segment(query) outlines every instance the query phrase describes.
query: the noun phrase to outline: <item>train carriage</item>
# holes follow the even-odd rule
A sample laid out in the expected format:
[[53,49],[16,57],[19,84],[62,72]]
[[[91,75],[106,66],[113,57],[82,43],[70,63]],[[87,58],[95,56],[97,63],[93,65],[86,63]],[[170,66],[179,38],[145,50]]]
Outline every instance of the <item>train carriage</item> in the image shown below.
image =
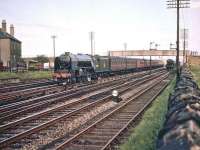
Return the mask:
[[122,74],[127,70],[126,66],[127,67],[126,59],[122,57],[110,57],[111,65],[111,67],[110,67],[113,74]]
[[97,55],[93,57],[94,63],[96,67],[95,73],[96,71],[97,75],[98,76],[102,76],[106,75],[105,76],[110,74],[111,70],[110,69],[110,62],[109,57],[105,56],[99,56]]
[[137,68],[137,60],[136,59],[128,58],[127,59],[127,69]]

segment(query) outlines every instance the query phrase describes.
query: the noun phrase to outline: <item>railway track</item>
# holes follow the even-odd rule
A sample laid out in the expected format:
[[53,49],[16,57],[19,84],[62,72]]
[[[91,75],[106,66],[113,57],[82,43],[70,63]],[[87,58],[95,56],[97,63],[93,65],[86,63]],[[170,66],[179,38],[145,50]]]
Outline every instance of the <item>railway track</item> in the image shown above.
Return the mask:
[[144,89],[139,92],[134,96],[129,97],[125,100],[127,101],[122,101],[121,105],[105,116],[86,128],[80,132],[72,136],[62,144],[58,143],[56,145],[56,149],[55,147],[52,149],[61,150],[59,149],[78,150],[95,150],[116,149],[119,147],[115,147],[117,142],[118,144],[121,139],[120,138],[130,125],[132,126],[137,123],[138,118],[151,103],[162,90],[167,86],[168,82],[164,81],[163,83],[163,80],[168,76],[162,76],[162,77],[152,84],[151,84]]
[[[22,82],[14,83],[0,84],[0,92],[5,92],[3,93],[8,92],[22,90],[29,88],[33,88],[39,86],[43,86],[53,84],[55,83],[55,81],[46,79],[38,79],[40,80],[35,79],[34,80],[20,81]],[[157,68],[159,69],[155,69],[152,71],[162,70],[165,68]],[[114,76],[118,78],[119,77],[119,78],[123,75],[119,75],[119,76]],[[113,78],[111,77],[106,78],[109,80],[109,78]],[[143,71],[143,73],[146,72],[148,71]],[[5,79],[0,79],[1,80],[7,80]],[[141,73],[140,71],[139,73]],[[124,76],[126,76],[125,74]],[[13,79],[15,79],[14,77]]]
[[[91,83],[79,83],[71,85],[63,86],[62,85],[62,84],[57,85],[57,84],[42,86],[32,87],[25,89],[20,90],[20,89],[15,91],[11,88],[15,87],[13,88],[24,86],[21,82],[18,86],[17,84],[14,86],[0,87],[0,90],[5,90],[1,92],[0,97],[0,105],[3,105],[13,103],[24,100],[28,99],[45,95],[53,93],[56,93],[65,90],[71,89],[74,87],[81,87],[86,86],[89,84],[94,84],[93,82]],[[98,82],[104,82],[109,81],[114,79],[112,78],[108,78],[106,79],[100,79],[102,80]],[[38,83],[40,81],[34,81],[32,84]],[[121,77],[122,76],[117,76],[116,79]],[[29,85],[30,85],[30,83],[28,84]]]
[[[75,98],[79,97],[85,93],[91,93],[91,94],[87,96],[91,96],[92,93],[93,95],[93,96],[98,94],[99,95],[105,93],[106,91],[114,89],[117,85],[124,84],[122,83],[126,82],[132,78],[134,78],[137,76],[142,75],[140,74],[132,76],[131,76],[127,78],[122,78],[121,80],[113,81],[111,82],[112,84],[109,82],[105,83],[101,83],[97,85],[91,85],[85,89],[85,87],[80,88],[79,90],[75,89],[73,89],[67,92],[63,92],[46,96],[25,101],[1,107],[0,108],[0,125],[3,125],[5,121],[6,123],[17,120],[24,117],[28,116],[31,114],[38,112],[43,111],[48,107],[48,109],[51,108],[67,103],[70,98]],[[137,82],[149,77],[151,76],[147,76],[147,77],[140,78],[133,82]],[[105,89],[104,88],[105,86],[109,87]],[[103,88],[103,90],[99,90]],[[94,91],[98,90],[98,92]]]
[[[114,84],[113,81],[111,85],[110,83],[104,84],[100,84],[100,85],[95,87],[95,88],[92,86],[86,90],[83,91],[79,90],[78,92],[74,93],[75,90],[70,91],[67,95],[65,92],[61,93],[65,95],[60,97],[57,96],[59,95],[59,93],[55,95],[50,95],[53,97],[43,97],[43,102],[42,99],[37,98],[32,101],[26,101],[19,103],[14,104],[7,107],[3,107],[0,110],[1,113],[0,116],[1,125],[5,123],[4,122],[8,123],[9,122],[17,120],[24,117],[28,116],[37,112],[44,111],[48,106],[48,109],[62,105],[68,103],[69,98],[77,98],[77,94],[79,96],[87,92],[94,92],[89,95],[87,93],[87,96],[93,96],[97,95],[104,94],[106,91],[111,90],[117,87],[116,84],[122,84],[125,80],[124,79],[120,81],[122,82],[117,81]],[[147,77],[137,79],[138,80],[132,82],[137,82],[145,79],[146,78],[148,79],[151,76],[147,76]],[[100,88],[104,88],[106,85],[109,86],[107,85],[111,86],[107,88],[99,91],[97,92],[95,92],[95,90],[99,90]],[[122,85],[118,86],[120,87]],[[81,97],[84,98],[84,96]],[[54,98],[57,97],[58,97],[59,98]]]
[[58,86],[56,82],[47,80],[42,80],[40,81],[35,81],[31,83],[24,84],[22,83],[10,86],[4,86],[0,87],[0,106],[6,105],[9,104],[14,103],[28,99],[45,95],[58,92],[63,91],[64,88],[60,86]]
[[43,81],[32,82],[34,83],[19,84],[10,86],[6,86],[5,88],[5,86],[0,88],[0,92],[3,93],[14,91],[24,90],[25,89],[37,87],[41,86],[52,85],[57,83],[54,81],[49,80],[45,81],[41,80]]
[[[0,87],[6,87],[10,86],[21,85],[29,83],[35,83],[43,81],[47,81],[50,79],[35,79],[21,80],[18,78],[10,78],[6,79],[0,79]],[[18,82],[9,82],[9,80],[15,80]]]
[[[37,114],[27,116],[27,117],[5,124],[1,126],[0,127],[1,134],[0,135],[0,147],[8,146],[9,144],[13,143],[18,140],[22,139],[30,135],[40,131],[61,121],[64,119],[68,118],[73,115],[79,113],[82,111],[87,110],[92,107],[98,105],[106,104],[111,97],[110,94],[108,96],[108,92],[101,93],[94,95],[88,95],[88,97],[83,98],[73,102],[61,105],[57,107],[55,107],[46,111],[41,112]],[[130,86],[134,86],[131,84],[135,82],[135,86],[145,82],[144,78],[137,81],[138,82],[134,81],[118,86],[119,87],[118,88],[122,88],[121,91],[122,93],[130,89]],[[153,78],[154,77],[150,77],[145,80],[152,80]],[[109,90],[111,90],[116,87],[116,86]],[[102,94],[99,98],[99,94]]]
[[0,100],[1,105],[4,105],[13,103],[24,100],[28,99],[42,96],[54,93],[63,91],[64,90],[66,89],[62,86],[56,85],[48,85],[46,86],[38,87],[27,89],[22,90],[18,91],[14,91],[0,94],[0,98],[1,102]]
[[144,76],[145,73],[140,73],[142,74],[133,75],[128,77],[124,77],[119,80],[120,79],[113,81],[113,80],[109,82],[105,83],[101,83],[93,85],[90,85],[86,87],[81,87],[77,89],[71,89],[71,90],[45,96],[28,100],[7,105],[3,106],[0,107],[0,120],[2,124],[4,120],[9,121],[10,117],[11,119],[15,119],[16,115],[18,118],[20,114],[21,114],[26,117],[26,113],[33,112],[31,113],[35,113],[35,109],[37,111],[47,108],[47,106],[58,105],[69,100],[69,98],[74,98],[81,95],[85,93],[92,92],[96,90],[98,90],[105,87],[106,86],[113,86],[117,84],[122,84],[122,83],[131,79],[134,78],[141,76]]
[[8,92],[4,92],[0,94],[0,106],[9,104],[14,103],[25,100],[32,98],[40,97],[46,95],[48,95],[54,93],[58,93],[64,91],[69,90],[75,87],[77,88],[80,87],[86,86],[94,83],[81,83],[65,86],[62,84],[56,84],[56,83],[52,85],[41,86],[20,90]]
[[20,79],[18,78],[4,78],[2,79],[1,77],[0,82],[0,88],[4,86],[8,86],[15,85],[20,82]]
[[[86,86],[89,84],[87,83],[79,83],[71,85],[68,85],[64,87],[63,86],[59,86],[55,83],[53,81],[43,80],[33,80],[33,82],[31,82],[24,84],[21,81],[21,83],[10,86],[6,86],[0,87],[0,93],[1,91],[0,98],[0,105],[3,105],[13,103],[24,100],[28,99],[45,95],[53,93],[56,93],[64,90],[71,89],[74,87],[81,87]],[[112,80],[120,79],[123,76],[116,76],[114,77],[110,77],[105,79],[101,79],[100,81],[97,82],[106,82]],[[127,75],[122,75],[125,76],[130,76],[131,74]],[[160,69],[156,69],[154,71],[158,70]],[[93,82],[92,82],[93,84],[95,83]],[[47,85],[44,84],[46,83]]]
[[[56,83],[52,85],[40,86],[32,88],[25,89],[14,91],[10,91],[4,92],[0,94],[0,106],[3,105],[19,102],[18,101],[26,100],[32,98],[34,98],[50,94],[55,93],[57,93],[65,90],[65,91],[73,88],[74,87],[81,87],[89,85],[91,83],[81,83],[65,86],[64,86],[61,84],[56,84]],[[8,88],[10,87],[5,87]],[[93,84],[92,82],[91,84]],[[17,84],[16,86],[18,86]],[[21,84],[20,85],[21,87]]]

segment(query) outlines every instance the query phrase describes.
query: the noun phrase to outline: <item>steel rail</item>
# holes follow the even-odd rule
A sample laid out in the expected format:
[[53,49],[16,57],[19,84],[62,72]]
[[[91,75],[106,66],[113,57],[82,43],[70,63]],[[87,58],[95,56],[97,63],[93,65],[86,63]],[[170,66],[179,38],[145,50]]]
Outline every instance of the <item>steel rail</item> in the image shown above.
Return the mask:
[[[34,98],[34,103],[30,103],[28,106],[29,100],[27,104],[26,102],[24,107],[18,105],[16,109],[16,103],[13,107],[13,104],[10,111],[10,109],[6,111],[5,110],[7,108],[3,108],[4,110],[4,111],[0,110],[0,112],[2,112],[0,116],[4,116],[0,118],[1,121],[11,118],[20,114],[24,114],[25,112],[30,111],[36,108],[39,108],[45,106],[45,108],[47,104],[51,104],[57,102],[61,102],[61,100],[68,99],[84,93],[94,91],[100,88],[102,88],[109,84],[111,83],[104,84],[106,83],[102,83],[98,86],[99,85],[89,87],[86,89],[87,88],[82,88],[79,90],[74,89],[68,92],[70,93],[68,95],[66,92],[62,92],[58,94],[53,95],[49,97],[49,96],[46,98],[45,96],[42,102],[40,98],[35,100],[40,102],[36,103]],[[122,83],[125,81],[123,80],[121,81],[115,81],[121,83]],[[60,96],[60,94],[62,95],[64,96]],[[117,83],[112,83],[115,84]],[[57,96],[59,95],[60,97]],[[48,98],[48,100],[46,99]],[[45,100],[47,101],[44,101]],[[24,103],[23,104],[24,106]],[[7,114],[9,115],[6,115]]]
[[[78,94],[76,93],[71,93],[73,94],[66,95],[62,97],[57,98],[48,100],[43,102],[43,101],[36,104],[34,104],[20,108],[14,109],[6,113],[5,112],[0,115],[2,115],[4,116],[0,118],[0,121],[5,121],[11,118],[13,118],[21,114],[23,114],[27,112],[32,111],[35,109],[43,108],[44,106],[47,107],[45,106],[52,104],[50,103],[55,103],[57,101],[62,102],[60,101],[64,99],[66,100],[68,98],[72,98],[74,95],[74,97]],[[146,78],[151,78],[151,76],[146,76],[144,77],[143,77],[133,81],[131,82],[137,82],[145,79]],[[93,91],[97,89],[99,89],[99,87],[94,87],[96,88],[92,88]],[[114,84],[114,87],[110,87],[110,91],[111,90],[115,88],[116,88]],[[120,86],[124,86],[122,80],[121,84],[123,84]],[[116,81],[120,83],[117,84],[119,84],[121,83],[118,81]],[[159,76],[160,74],[156,75]],[[102,94],[104,92],[103,90]],[[160,73],[162,74],[163,72]],[[105,89],[108,90],[109,90],[109,89]],[[18,110],[20,111],[15,111]],[[89,90],[91,90],[90,88]],[[103,86],[104,88],[104,85]],[[6,115],[7,114],[9,115]]]
[[[48,80],[46,81],[36,81],[38,82],[34,81],[36,82],[22,84],[22,83],[16,85],[6,86],[0,87],[0,92],[5,92],[6,89],[9,93],[9,91],[20,90],[26,89],[28,87],[37,87],[37,85],[41,86],[41,84],[44,84],[45,87],[45,84],[56,84],[58,83],[52,80]],[[153,69],[153,71],[163,70],[163,68],[156,68],[158,69]],[[144,71],[140,72],[136,72],[137,74],[142,73],[147,73],[147,71]]]
[[149,90],[150,90],[155,86],[161,82],[161,80],[169,76],[167,75],[165,76],[159,80],[154,83],[144,90],[142,90],[133,97],[117,108],[115,109],[107,115],[94,123],[88,127],[84,130],[75,135],[66,141],[62,144],[60,146],[56,147],[56,150],[60,150],[65,148],[65,146],[69,144],[77,138],[78,138],[85,133],[91,129],[96,126],[103,121],[104,121],[111,116],[126,106],[135,99],[137,98]]
[[[92,88],[96,86],[99,86],[97,85],[89,85],[86,87],[81,87],[77,89],[73,89],[57,93],[44,96],[37,98],[32,99],[20,102],[15,103],[13,104],[9,104],[4,106],[0,106],[0,112],[3,112],[7,110],[16,108],[17,107],[22,107],[23,105],[27,106],[28,105],[42,100],[43,98],[44,100],[48,99],[61,96],[72,93],[76,93],[74,92],[79,91],[86,89],[84,88]],[[100,85],[104,84],[102,83],[98,84]]]
[[117,134],[113,136],[112,139],[109,140],[106,145],[102,148],[100,149],[103,150],[110,149],[112,148],[111,145],[116,139],[117,141],[117,138],[121,135],[119,134],[123,134],[123,133],[129,126],[131,124],[134,122],[136,124],[135,122],[138,117],[144,113],[144,112],[155,99],[157,97],[161,94],[159,93],[162,93],[164,89],[168,86],[169,82],[165,83],[167,84],[163,84],[165,85],[159,90],[157,94],[152,97],[141,109],[142,110],[138,110],[140,111],[136,113],[129,121],[130,122],[127,122],[121,130],[116,133]]
[[16,85],[17,86],[12,86],[0,88],[0,92],[7,92],[15,90],[20,90],[28,88],[31,88],[39,86],[44,86],[52,84],[58,84],[54,81],[47,81],[45,82],[44,81],[35,83],[30,84],[32,83],[19,85],[18,86]]
[[[12,112],[13,113],[14,113],[19,110],[20,112],[22,109],[22,107],[27,108],[31,107],[31,104],[36,105],[35,103],[38,102],[42,104],[41,100],[42,101],[46,100],[48,101],[44,102],[44,105],[52,101],[46,99],[59,98],[57,101],[59,101],[64,98],[69,98],[84,92],[93,91],[100,88],[110,84],[110,82],[106,82],[108,83],[100,83],[96,85],[90,85],[86,88],[87,87],[83,87],[78,89],[74,89],[67,91],[70,94],[66,95],[68,93],[64,92],[61,92],[54,94],[49,95],[38,98],[36,98],[28,100],[22,102],[18,102],[14,104],[9,105],[2,107],[0,107],[1,116],[3,115],[4,117],[2,118],[6,118],[5,113],[8,113],[10,117]],[[134,75],[133,77],[129,77],[128,79],[123,78],[119,80],[123,80],[120,82],[124,82],[129,79],[135,77]],[[118,80],[114,81],[116,82],[111,81],[112,84],[118,83],[120,81]],[[0,121],[2,119],[1,117]],[[65,96],[62,96],[63,95]]]
[[[18,102],[13,105],[15,106],[11,106],[14,104],[9,104],[5,106],[0,106],[0,111],[1,113],[2,109],[6,109],[5,108],[10,106],[10,107],[14,108],[15,107],[19,107],[15,105],[18,104],[26,103],[27,106],[27,103],[25,102],[29,102],[33,100],[27,100],[29,101]],[[99,83],[95,85],[89,85],[86,87],[81,87],[77,89],[73,89],[68,91],[67,92],[74,92],[77,90],[81,90],[85,88],[90,88],[88,87],[96,86],[100,84],[101,84],[103,83]],[[143,72],[133,75],[133,77],[137,77],[138,76],[148,74],[146,72]],[[115,79],[117,80],[107,81],[110,82],[116,81],[119,79]],[[55,96],[57,96],[61,93],[56,93],[58,94]],[[122,79],[127,77],[121,77],[123,78],[119,78]],[[47,97],[49,96],[45,96],[43,97]],[[63,92],[62,93],[67,93],[65,92]],[[103,84],[105,84],[104,82]],[[52,95],[54,95],[53,93]]]
[[[52,120],[48,122],[33,128],[26,131],[17,135],[6,140],[0,142],[0,147],[3,147],[4,146],[12,143],[15,142],[15,141],[27,136],[33,133],[35,133],[35,132],[45,128],[53,124],[58,122],[60,120],[69,116],[69,114],[65,114],[67,115],[64,115],[58,118]],[[88,106],[88,109],[90,105],[91,106],[97,103],[99,103],[99,101],[95,102],[94,102],[81,108],[82,109],[86,109]],[[73,113],[78,112],[81,110],[79,109],[80,110],[73,111]],[[111,97],[109,96],[107,97],[105,98],[107,98]],[[127,88],[129,88],[128,86]],[[71,113],[72,115],[72,112]]]
[[1,94],[0,95],[0,100],[4,102],[10,103],[14,103],[14,102],[22,100],[27,99],[38,96],[41,96],[41,94],[48,93],[50,91],[59,91],[64,90],[64,88],[60,86],[56,85],[46,85],[48,86],[38,87],[32,88],[18,91],[14,91]]
[[[155,77],[151,77],[149,78],[144,79],[146,78],[144,78],[136,80],[132,82],[126,84],[126,83],[121,85],[112,87],[105,89],[104,90],[99,92],[100,93],[95,93],[85,98],[83,98],[80,100],[77,100],[64,105],[58,106],[54,108],[46,110],[47,111],[43,111],[32,115],[18,120],[7,124],[5,125],[0,126],[0,131],[2,131],[11,127],[16,126],[20,123],[23,123],[29,121],[27,120],[35,119],[39,117],[42,117],[42,113],[44,115],[53,111],[59,110],[69,106],[74,105],[78,103],[82,100],[82,101],[83,101],[89,98],[90,97],[101,94],[106,93],[108,93],[109,94],[111,90],[124,87],[125,86],[129,86],[127,85],[134,84],[130,86],[136,86],[148,81],[154,78]],[[159,73],[156,77],[160,75]],[[5,119],[0,120],[2,121]],[[8,119],[7,117],[6,119]]]

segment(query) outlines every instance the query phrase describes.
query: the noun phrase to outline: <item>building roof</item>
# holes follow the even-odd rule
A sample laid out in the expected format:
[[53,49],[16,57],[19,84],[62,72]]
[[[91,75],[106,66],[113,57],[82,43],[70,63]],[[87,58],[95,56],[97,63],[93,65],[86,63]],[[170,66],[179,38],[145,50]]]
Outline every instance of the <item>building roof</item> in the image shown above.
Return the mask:
[[0,31],[0,39],[9,39],[14,40],[21,43],[21,41],[20,41],[13,36],[6,32],[4,32]]

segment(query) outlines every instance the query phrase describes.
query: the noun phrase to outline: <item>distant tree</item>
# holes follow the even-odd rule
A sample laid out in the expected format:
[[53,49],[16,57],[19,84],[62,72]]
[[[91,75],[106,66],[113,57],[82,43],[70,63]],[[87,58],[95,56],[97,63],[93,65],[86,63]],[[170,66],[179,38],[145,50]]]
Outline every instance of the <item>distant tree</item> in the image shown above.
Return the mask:
[[36,55],[38,56],[34,59],[37,61],[41,63],[45,63],[49,62],[49,60],[47,56],[43,55]]
[[24,59],[20,57],[18,61],[18,62],[25,63],[26,63]]

